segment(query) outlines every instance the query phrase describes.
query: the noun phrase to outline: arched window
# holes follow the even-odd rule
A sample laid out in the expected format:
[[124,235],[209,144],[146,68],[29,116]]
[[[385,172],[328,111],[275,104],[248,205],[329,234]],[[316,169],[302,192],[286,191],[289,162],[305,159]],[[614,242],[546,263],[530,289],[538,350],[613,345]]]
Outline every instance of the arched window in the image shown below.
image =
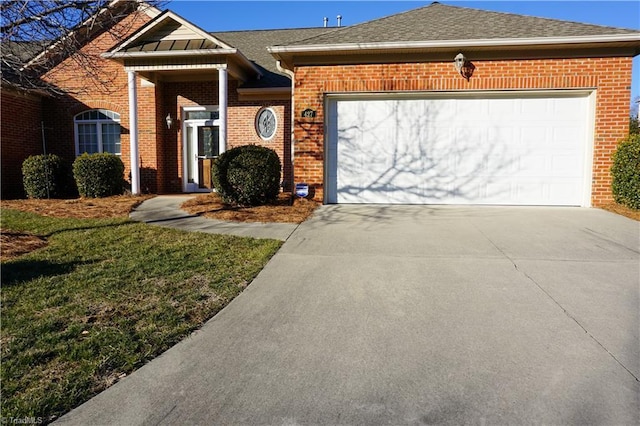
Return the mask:
[[76,154],[106,152],[118,155],[121,155],[120,130],[120,114],[115,112],[103,109],[96,109],[83,112],[75,116],[74,120],[75,130]]

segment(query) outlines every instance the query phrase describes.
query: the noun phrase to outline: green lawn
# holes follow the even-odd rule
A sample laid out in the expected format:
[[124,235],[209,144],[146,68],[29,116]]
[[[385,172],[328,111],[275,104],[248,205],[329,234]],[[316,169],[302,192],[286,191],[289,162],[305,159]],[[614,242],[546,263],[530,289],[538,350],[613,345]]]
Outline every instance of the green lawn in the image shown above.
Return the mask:
[[48,247],[2,263],[1,354],[2,418],[42,417],[45,422],[68,411],[144,364],[179,341],[214,315],[246,287],[281,245],[279,241],[184,232],[153,227],[123,219],[54,219],[2,208],[1,227],[6,230],[27,232],[48,237]]

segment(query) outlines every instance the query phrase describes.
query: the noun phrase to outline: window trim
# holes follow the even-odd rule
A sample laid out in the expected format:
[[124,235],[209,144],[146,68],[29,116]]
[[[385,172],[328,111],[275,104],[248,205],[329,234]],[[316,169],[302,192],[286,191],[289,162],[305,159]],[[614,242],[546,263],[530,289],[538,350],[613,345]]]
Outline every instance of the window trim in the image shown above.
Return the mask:
[[[79,124],[92,124],[96,126],[97,145],[98,153],[104,153],[103,138],[103,131],[102,124],[117,124],[120,130],[119,136],[121,133],[121,115],[117,112],[101,108],[94,108],[92,109],[84,110],[74,116],[74,129],[75,151],[76,157],[80,155],[79,138]],[[112,118],[106,119],[79,119],[80,116],[92,111],[96,111]],[[120,157],[122,154],[121,137],[120,139],[120,152],[113,154]]]

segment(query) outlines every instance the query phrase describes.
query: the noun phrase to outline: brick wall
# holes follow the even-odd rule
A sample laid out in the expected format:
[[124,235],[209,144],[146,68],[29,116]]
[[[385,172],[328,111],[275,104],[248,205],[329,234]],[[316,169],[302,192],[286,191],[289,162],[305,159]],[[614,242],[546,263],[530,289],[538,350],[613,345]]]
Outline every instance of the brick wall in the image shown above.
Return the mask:
[[[264,146],[274,150],[278,153],[283,168],[281,178],[285,184],[285,190],[290,190],[293,180],[291,154],[291,100],[257,101],[239,101],[236,87],[230,87],[228,136],[230,148],[241,145],[252,144]],[[257,134],[255,126],[256,115],[262,107],[269,107],[275,112],[277,123],[276,133],[272,139],[265,141]],[[237,84],[233,82],[233,86]]]
[[29,156],[43,153],[41,125],[42,115],[42,103],[40,97],[17,92],[3,88],[1,95],[1,110],[2,124],[0,128],[1,150],[1,190],[0,199],[21,198],[25,196],[22,181],[21,163]]
[[[632,58],[624,57],[604,58],[474,61],[475,71],[469,82],[458,75],[451,62],[440,62],[330,66],[303,66],[295,68],[295,152],[294,173],[296,182],[306,182],[313,186],[316,200],[322,201],[324,152],[324,96],[328,93],[418,91],[450,91],[544,89],[596,89],[596,107],[592,188],[592,205],[597,206],[612,201],[610,173],[611,157],[618,143],[628,132]],[[306,107],[318,111],[315,118],[301,118],[301,113]]]
[[[230,80],[228,90],[227,145],[228,149],[242,145],[252,144],[265,146],[275,150],[279,155],[283,168],[283,180],[291,183],[292,175],[290,140],[291,128],[290,101],[242,101],[238,99],[237,88],[238,81]],[[198,82],[174,82],[161,84],[162,98],[158,110],[163,111],[157,115],[164,117],[170,113],[173,118],[178,117],[181,121],[170,130],[164,130],[164,140],[158,150],[162,152],[162,173],[165,192],[182,192],[183,166],[182,118],[180,115],[181,109],[186,106],[209,105],[218,105],[218,81],[200,81]],[[262,140],[255,131],[255,115],[264,106],[273,108],[276,114],[278,124],[275,136],[269,141]]]
[[[43,111],[48,149],[72,162],[75,158],[74,115],[90,109],[103,108],[119,113],[121,118],[121,157],[125,166],[125,179],[130,182],[129,115],[127,75],[121,64],[99,57],[104,53],[149,20],[145,14],[136,14],[124,19],[112,32],[99,35],[82,49],[82,53],[93,61],[95,66],[88,70],[75,58],[67,58],[42,78],[69,94],[43,101]],[[138,78],[138,118],[139,158],[141,170],[141,191],[153,193],[173,193],[182,191],[183,158],[180,113],[182,107],[194,105],[218,105],[218,86],[216,81],[180,82],[171,82],[142,87]],[[237,81],[229,80],[228,118],[228,148],[249,143],[263,145],[274,149],[280,157],[283,167],[283,180],[290,182],[292,178],[290,139],[291,130],[290,101],[239,101],[237,91]],[[269,106],[276,112],[278,123],[277,134],[269,141],[264,141],[256,135],[254,124],[255,115],[262,106]],[[169,113],[177,122],[171,129],[167,129],[165,118]]]
[[[129,115],[127,75],[122,66],[112,61],[101,58],[100,55],[111,48],[150,19],[146,14],[131,14],[110,31],[97,36],[81,50],[85,58],[91,58],[95,66],[88,68],[75,58],[68,58],[44,75],[43,79],[64,90],[68,94],[45,100],[43,104],[43,112],[46,130],[45,134],[51,151],[73,161],[75,157],[74,115],[89,109],[103,108],[119,113],[121,118],[121,157],[125,166],[125,178],[130,182]],[[140,157],[142,170],[141,177],[141,189],[146,192],[156,192],[157,188],[156,168],[157,158],[155,144],[156,140],[155,89],[151,87],[141,87],[138,79],[138,98]]]

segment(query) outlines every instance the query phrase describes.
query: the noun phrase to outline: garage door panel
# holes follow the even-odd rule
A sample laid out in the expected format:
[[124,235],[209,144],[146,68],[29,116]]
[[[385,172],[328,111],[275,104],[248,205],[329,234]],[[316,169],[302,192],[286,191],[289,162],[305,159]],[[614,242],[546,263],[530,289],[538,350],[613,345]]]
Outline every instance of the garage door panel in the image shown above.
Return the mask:
[[517,139],[513,139],[523,145],[532,146],[538,146],[542,144],[548,144],[550,137],[548,128],[541,126],[530,126],[524,125],[520,128],[520,132]]
[[328,111],[336,111],[335,120],[329,123],[328,172],[328,202],[353,203],[423,203],[579,205],[583,198],[584,187],[587,104],[586,97],[535,98],[501,98],[336,100]]
[[563,154],[558,153],[551,156],[550,167],[548,171],[551,176],[562,177],[572,177],[575,179],[581,179],[582,175],[576,172],[583,166],[583,158],[577,158],[569,152]]
[[563,127],[558,126],[551,130],[551,140],[553,147],[563,149],[578,149],[584,139],[584,129],[577,126]]

